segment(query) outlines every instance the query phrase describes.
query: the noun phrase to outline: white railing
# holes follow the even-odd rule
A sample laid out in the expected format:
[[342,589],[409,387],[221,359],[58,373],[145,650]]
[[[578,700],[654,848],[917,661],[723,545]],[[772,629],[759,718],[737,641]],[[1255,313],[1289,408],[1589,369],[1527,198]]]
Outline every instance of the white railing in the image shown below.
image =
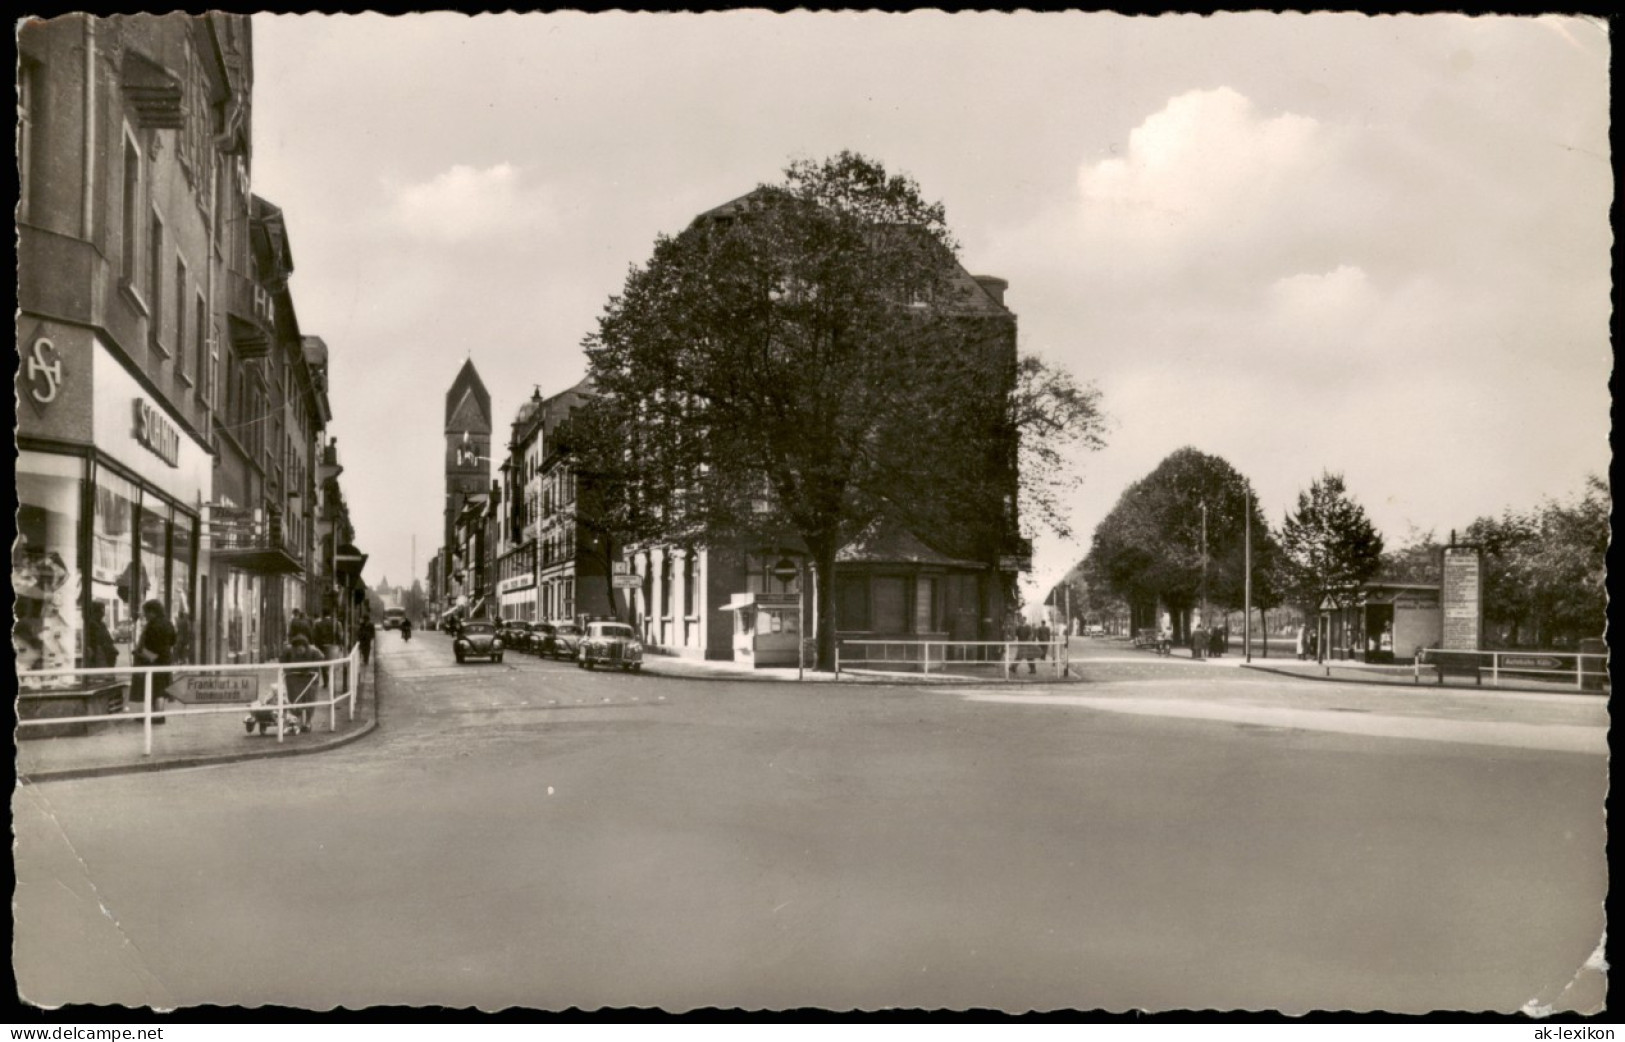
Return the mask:
[[1503,675],[1567,684],[1571,678],[1576,689],[1584,689],[1588,677],[1598,677],[1601,686],[1609,686],[1607,663],[1609,656],[1605,653],[1585,653],[1554,651],[1463,651],[1439,649],[1419,649],[1414,664],[1415,681],[1419,683],[1424,668],[1439,669],[1439,659],[1446,657],[1460,661],[1470,658],[1477,662],[1480,674],[1488,674],[1492,686],[1499,686]]
[[[17,674],[19,697],[73,697],[78,688],[49,685],[47,681],[80,678],[103,678],[124,681],[144,676],[142,704],[138,713],[124,712],[69,716],[24,718],[19,705],[18,727],[62,726],[141,719],[143,730],[143,755],[152,755],[154,716],[202,716],[260,710],[274,715],[278,742],[284,740],[290,714],[307,714],[326,706],[329,711],[329,731],[336,731],[338,704],[347,702],[347,719],[354,721],[360,674],[360,653],[358,644],[346,656],[309,662],[278,662],[242,665],[194,665],[182,664],[112,667],[83,667],[22,671]],[[182,708],[155,708],[152,676],[156,674],[175,678],[187,675],[214,677],[252,675],[262,679],[271,677],[271,698],[214,702]],[[288,672],[315,673],[325,676],[328,699],[289,699]]]
[[1069,653],[1065,639],[1048,641],[1002,641],[870,640],[841,638],[835,644],[835,671],[838,680],[843,668],[903,667],[908,671],[950,675],[955,668],[996,666],[1002,678],[1009,679],[1026,663],[1030,674],[1041,668],[1059,678],[1069,672]]

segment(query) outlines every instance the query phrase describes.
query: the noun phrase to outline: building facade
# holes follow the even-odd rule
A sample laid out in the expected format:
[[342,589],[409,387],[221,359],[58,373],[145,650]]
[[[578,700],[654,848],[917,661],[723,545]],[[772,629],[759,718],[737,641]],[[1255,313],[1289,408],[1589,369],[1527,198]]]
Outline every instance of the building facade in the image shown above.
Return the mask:
[[251,195],[252,35],[248,16],[213,13],[206,15],[64,16],[19,27],[17,418],[19,537],[13,548],[18,670],[84,664],[86,625],[106,626],[117,649],[117,666],[129,663],[143,604],[156,599],[176,626],[178,659],[199,662],[255,662],[276,651],[280,610],[309,596],[296,580],[312,558],[310,460],[317,432],[326,421],[325,389],[306,368],[286,285],[293,266],[280,211]]
[[470,358],[459,370],[445,396],[444,436],[445,440],[442,560],[439,571],[442,616],[458,613],[469,615],[481,595],[484,566],[484,524],[474,525],[473,518],[484,510],[492,486],[490,449],[493,427],[490,395]]

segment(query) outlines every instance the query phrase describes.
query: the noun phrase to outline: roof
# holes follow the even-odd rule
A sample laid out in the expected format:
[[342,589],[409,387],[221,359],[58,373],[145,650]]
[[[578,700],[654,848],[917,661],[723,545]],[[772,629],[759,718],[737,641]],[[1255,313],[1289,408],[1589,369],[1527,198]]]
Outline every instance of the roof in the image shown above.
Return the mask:
[[908,530],[897,524],[876,518],[850,542],[836,553],[836,564],[861,563],[903,563],[980,569],[987,566],[979,562],[950,557],[933,549]]
[[446,394],[446,433],[466,432],[488,434],[492,431],[490,395],[473,364],[471,357],[458,372]]

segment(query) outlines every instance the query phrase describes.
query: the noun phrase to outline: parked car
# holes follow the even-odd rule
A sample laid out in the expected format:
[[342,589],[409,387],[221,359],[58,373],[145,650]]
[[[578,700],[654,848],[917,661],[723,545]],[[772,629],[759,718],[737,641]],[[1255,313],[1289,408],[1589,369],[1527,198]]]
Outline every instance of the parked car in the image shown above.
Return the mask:
[[553,638],[554,630],[553,624],[546,622],[530,622],[528,626],[525,642],[522,649],[532,654],[540,656],[548,653],[549,645]]
[[631,627],[625,623],[596,621],[587,623],[587,628],[579,643],[578,667],[589,669],[601,664],[635,672],[641,668],[643,647]]
[[454,641],[454,654],[458,663],[462,664],[469,658],[486,658],[499,663],[503,660],[504,645],[493,624],[483,619],[461,623]]
[[406,610],[399,608],[388,608],[384,610],[383,621],[383,630],[400,629],[407,616]]
[[522,650],[527,646],[529,640],[531,623],[521,620],[510,620],[505,625],[500,633],[505,649]]
[[541,653],[559,659],[575,659],[582,636],[581,628],[575,623],[567,620],[550,623],[551,633],[544,643]]

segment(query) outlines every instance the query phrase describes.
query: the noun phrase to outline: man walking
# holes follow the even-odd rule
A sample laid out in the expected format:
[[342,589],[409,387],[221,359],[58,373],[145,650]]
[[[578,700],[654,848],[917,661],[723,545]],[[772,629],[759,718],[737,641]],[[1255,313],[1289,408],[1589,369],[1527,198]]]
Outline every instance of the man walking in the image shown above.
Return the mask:
[[364,615],[358,629],[358,641],[363,665],[370,663],[370,657],[375,636],[375,628],[369,616]]
[[1039,651],[1039,657],[1047,660],[1048,654],[1053,637],[1053,632],[1047,619],[1041,620],[1035,635],[1040,644]]

